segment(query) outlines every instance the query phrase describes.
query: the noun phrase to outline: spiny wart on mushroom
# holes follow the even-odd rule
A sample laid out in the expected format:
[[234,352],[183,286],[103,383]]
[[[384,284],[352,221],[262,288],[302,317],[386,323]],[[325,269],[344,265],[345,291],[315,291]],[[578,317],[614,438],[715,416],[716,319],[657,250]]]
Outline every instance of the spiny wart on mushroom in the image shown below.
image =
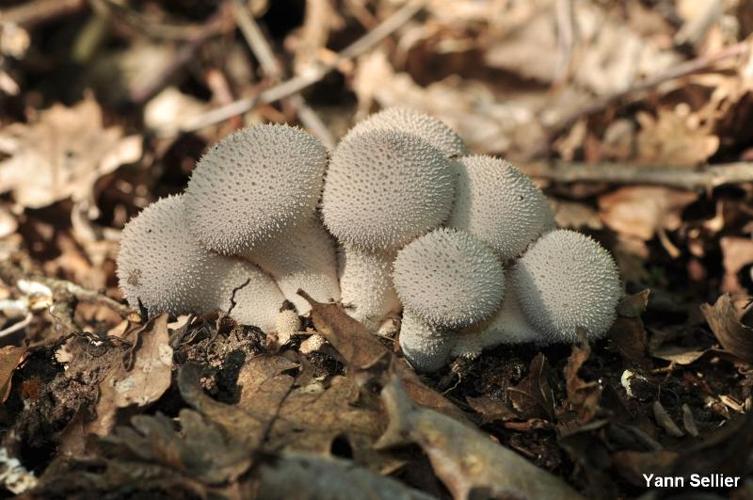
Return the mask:
[[143,304],[150,314],[165,311],[171,314],[224,310],[240,321],[287,339],[301,324],[296,318],[309,312],[310,304],[296,293],[300,288],[316,301],[341,301],[349,314],[375,332],[404,313],[399,340],[404,356],[419,370],[432,371],[446,365],[453,356],[472,355],[498,344],[573,342],[582,328],[591,339],[605,336],[614,321],[616,306],[623,292],[618,270],[610,254],[595,241],[578,233],[556,229],[547,199],[533,182],[508,162],[488,156],[470,156],[460,137],[441,121],[414,110],[391,107],[352,127],[329,157],[325,148],[304,130],[285,125],[258,125],[231,134],[213,147],[200,159],[184,194],[159,200],[129,222],[124,230],[118,264],[119,283],[131,305]]

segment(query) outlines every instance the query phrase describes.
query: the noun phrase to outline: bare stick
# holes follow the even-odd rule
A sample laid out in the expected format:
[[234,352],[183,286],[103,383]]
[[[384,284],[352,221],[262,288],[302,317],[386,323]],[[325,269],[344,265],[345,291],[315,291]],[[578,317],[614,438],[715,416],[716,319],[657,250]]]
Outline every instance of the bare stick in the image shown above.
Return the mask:
[[62,16],[74,13],[83,9],[86,5],[86,0],[37,0],[23,4],[0,11],[0,22],[4,22],[16,24],[25,28],[31,28],[35,26]]
[[739,162],[709,166],[699,170],[662,166],[640,166],[618,163],[589,164],[579,163],[554,163],[538,162],[519,165],[521,170],[530,176],[544,178],[563,183],[584,182],[604,182],[612,184],[629,185],[643,184],[658,185],[690,190],[701,189],[711,189],[722,185],[731,184],[753,183],[753,162]]
[[261,104],[268,104],[297,93],[317,82],[343,62],[358,56],[368,51],[393,33],[407,22],[423,8],[424,0],[419,0],[406,4],[371,31],[347,47],[330,63],[312,69],[307,73],[299,75],[266,90],[253,97],[241,99],[229,104],[208,112],[187,123],[181,130],[187,132],[192,132],[223,121],[246,112]]
[[21,330],[30,324],[33,318],[33,315],[30,311],[24,318],[23,320],[19,321],[4,329],[0,331],[0,338],[4,337],[11,334]]

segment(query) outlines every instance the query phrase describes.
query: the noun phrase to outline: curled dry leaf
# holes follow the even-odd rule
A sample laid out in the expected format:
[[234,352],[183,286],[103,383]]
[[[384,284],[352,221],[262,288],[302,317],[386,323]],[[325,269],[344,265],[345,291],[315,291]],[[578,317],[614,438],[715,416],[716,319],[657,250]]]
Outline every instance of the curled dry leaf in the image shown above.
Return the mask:
[[14,372],[23,359],[27,350],[26,347],[8,346],[3,346],[0,350],[0,403],[4,403],[7,399],[10,393],[11,385],[11,380]]
[[67,198],[77,201],[91,198],[95,182],[101,177],[113,171],[123,164],[134,162],[140,158],[142,150],[141,138],[137,136],[123,137],[123,131],[118,127],[104,128],[100,106],[90,96],[70,109],[59,104],[40,112],[37,118],[29,124],[12,124],[0,130],[0,152],[11,156],[0,163],[0,193],[11,191],[19,204],[29,208],[39,208]]
[[598,409],[602,391],[601,385],[597,382],[587,382],[581,379],[578,373],[591,354],[591,348],[583,336],[583,341],[572,346],[572,352],[564,369],[567,395],[567,409],[574,414],[572,419],[561,419],[560,424],[564,435],[568,433],[568,429],[572,431],[590,422],[595,416]]
[[583,498],[562,480],[532,464],[514,452],[496,443],[478,431],[434,410],[418,408],[411,402],[396,377],[382,390],[382,399],[389,416],[388,428],[377,444],[378,449],[412,443],[418,444],[428,456],[435,472],[451,493],[454,499],[461,500],[480,497],[498,498],[577,499]]
[[658,165],[684,167],[692,167],[702,164],[717,151],[720,142],[718,137],[712,134],[706,126],[702,126],[700,117],[692,113],[688,105],[683,103],[672,109],[659,108],[656,118],[645,112],[638,113],[637,119],[642,128],[637,135],[638,153],[638,160],[642,163],[649,165]]
[[544,354],[538,353],[531,362],[528,375],[518,384],[507,389],[508,396],[514,408],[523,419],[544,418],[554,420],[554,396],[550,382],[552,375],[550,366]]
[[739,359],[753,364],[753,328],[744,324],[740,320],[740,315],[734,306],[729,295],[724,294],[719,297],[714,305],[702,304],[701,310],[715,336],[724,349]]

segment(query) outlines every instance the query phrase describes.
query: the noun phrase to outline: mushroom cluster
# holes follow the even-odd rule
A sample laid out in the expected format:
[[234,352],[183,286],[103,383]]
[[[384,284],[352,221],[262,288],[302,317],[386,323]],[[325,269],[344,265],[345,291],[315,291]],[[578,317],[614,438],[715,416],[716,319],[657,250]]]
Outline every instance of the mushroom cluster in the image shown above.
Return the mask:
[[548,201],[532,181],[508,162],[487,156],[470,155],[459,136],[441,121],[410,109],[392,108],[371,116],[351,129],[331,153],[305,131],[285,125],[259,125],[236,132],[216,144],[198,162],[185,193],[155,202],[125,226],[118,262],[119,283],[131,305],[141,304],[151,313],[165,311],[175,314],[223,309],[238,321],[272,332],[291,324],[290,302],[304,316],[311,306],[296,293],[301,288],[317,301],[341,301],[350,315],[374,331],[403,312],[399,341],[406,358],[419,370],[430,371],[442,367],[454,356],[474,354],[497,344],[571,342],[583,331],[593,340],[609,330],[623,289],[613,257],[593,239],[575,232],[556,228]]

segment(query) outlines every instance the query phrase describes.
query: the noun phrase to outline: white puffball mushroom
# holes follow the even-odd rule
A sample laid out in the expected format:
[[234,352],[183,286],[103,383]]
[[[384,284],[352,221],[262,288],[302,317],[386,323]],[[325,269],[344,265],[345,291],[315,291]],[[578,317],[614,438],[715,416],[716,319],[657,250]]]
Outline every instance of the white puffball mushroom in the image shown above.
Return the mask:
[[277,340],[280,345],[284,345],[288,343],[297,332],[300,331],[302,325],[300,318],[295,309],[291,307],[285,307],[276,315],[274,330],[277,334]]
[[436,371],[447,364],[454,341],[452,333],[448,330],[431,326],[410,311],[405,309],[403,316],[399,337],[399,343],[404,356],[416,370],[426,372]]
[[354,246],[345,244],[340,249],[338,257],[338,275],[340,279],[340,283],[342,302],[350,316],[365,325],[369,330],[376,331],[380,328],[387,317],[400,311],[401,306],[393,285],[391,273],[395,252],[373,252]]
[[424,140],[444,153],[447,157],[456,157],[464,155],[468,152],[462,138],[442,121],[436,118],[411,108],[399,107],[391,107],[374,114],[359,123],[349,131],[348,136],[374,130],[392,130],[412,134]]
[[284,299],[279,289],[269,276],[250,263],[212,253],[201,246],[185,229],[187,222],[185,207],[185,197],[181,195],[164,198],[150,205],[128,223],[123,231],[117,263],[119,283],[131,305],[137,306],[139,299],[151,314],[166,312],[175,315],[189,313],[204,313],[219,309],[227,312],[230,308],[233,290],[237,288],[235,295],[236,306],[230,315],[240,323],[253,325],[265,330],[273,326],[276,313]]
[[590,339],[600,338],[608,331],[615,319],[617,305],[623,294],[618,268],[609,252],[588,236],[569,230],[556,230],[542,236],[513,267],[510,276],[517,291],[521,308],[527,319],[553,342],[573,342],[577,340],[577,327],[585,328]]
[[271,239],[314,212],[320,195],[327,163],[327,151],[316,139],[300,129],[286,125],[266,124],[247,128],[228,135],[207,151],[197,164],[190,179],[185,193],[187,210],[191,214],[190,229],[207,248],[222,254],[239,255]]
[[508,162],[488,156],[467,156],[458,160],[458,179],[456,189],[456,201],[446,226],[464,230],[493,247],[502,260],[512,259],[523,253],[530,243],[534,241],[542,234],[555,228],[554,215],[544,195],[532,180]]
[[185,231],[186,219],[183,208],[183,197],[171,196],[159,200],[147,207],[127,223],[122,233],[119,253],[117,259],[117,273],[119,284],[131,306],[138,307],[139,299],[150,314],[165,312],[176,315],[194,312],[209,312],[205,310],[197,310],[203,301],[202,290],[208,283],[209,268],[220,259],[207,251]]
[[301,129],[284,125],[265,124],[244,129],[226,137],[208,151],[198,162],[186,189],[186,203],[191,221],[190,230],[208,249],[224,254],[245,256],[273,277],[288,300],[294,303],[301,314],[306,314],[311,306],[296,293],[299,288],[306,290],[312,297],[323,302],[339,299],[339,287],[337,283],[335,246],[316,216],[316,207],[321,194],[327,162],[327,151],[317,140]]
[[425,141],[412,135],[394,131],[374,130],[350,136],[339,144],[333,154],[328,171],[322,199],[322,214],[325,225],[340,242],[372,250],[387,250],[396,249],[445,222],[453,202],[455,177],[452,162],[440,151]]
[[449,328],[462,328],[487,319],[496,311],[502,300],[505,288],[503,269],[492,249],[466,232],[441,227],[415,240],[399,251],[394,263],[393,278],[396,290],[406,310],[410,310],[429,324]]
[[452,350],[452,356],[477,355],[484,349],[503,344],[507,345],[527,343],[546,343],[549,339],[534,327],[527,319],[520,308],[518,296],[514,284],[511,279],[506,279],[506,285],[505,296],[498,311],[489,319],[458,332],[456,338],[456,343]]

